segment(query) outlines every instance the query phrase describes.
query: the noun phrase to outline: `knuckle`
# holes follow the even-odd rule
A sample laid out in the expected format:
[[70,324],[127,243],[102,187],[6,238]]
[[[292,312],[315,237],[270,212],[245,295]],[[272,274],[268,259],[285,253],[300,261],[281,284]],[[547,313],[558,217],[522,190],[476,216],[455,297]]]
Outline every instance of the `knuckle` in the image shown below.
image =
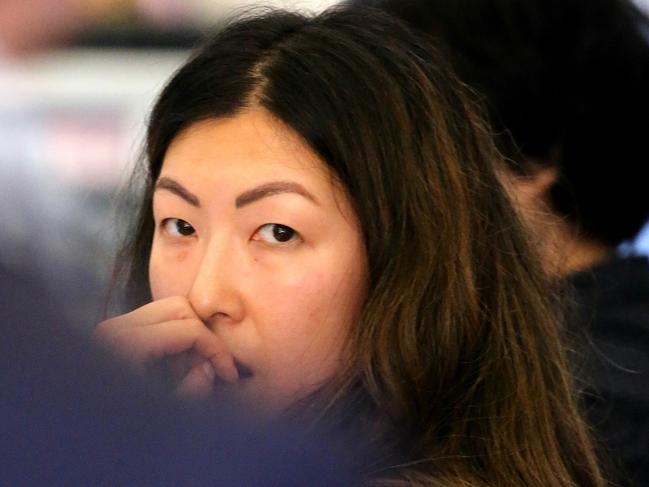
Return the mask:
[[112,336],[111,345],[118,354],[132,363],[142,363],[146,361],[149,352],[144,345],[143,341],[139,339],[139,331],[135,329],[123,329],[118,331]]
[[132,334],[129,329],[122,329],[120,330],[116,330],[109,338],[112,345],[121,349],[125,349],[132,344]]
[[184,321],[193,329],[202,334],[203,332],[207,331],[207,329],[202,321],[196,318],[186,318]]
[[116,326],[116,323],[114,319],[109,319],[101,322],[97,325],[93,331],[93,337],[98,340],[103,341],[109,337]]
[[169,300],[168,304],[170,308],[171,319],[180,320],[190,318],[193,314],[193,313],[187,300],[183,297],[179,296],[168,298]]

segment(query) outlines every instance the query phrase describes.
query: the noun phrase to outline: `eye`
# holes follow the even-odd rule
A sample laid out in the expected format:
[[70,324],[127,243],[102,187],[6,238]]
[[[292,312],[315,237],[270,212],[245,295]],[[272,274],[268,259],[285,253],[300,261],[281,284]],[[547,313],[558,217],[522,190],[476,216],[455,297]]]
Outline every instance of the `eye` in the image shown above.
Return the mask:
[[295,240],[299,237],[298,233],[293,229],[287,226],[279,224],[272,223],[270,224],[266,224],[260,227],[252,238],[254,240],[260,240],[266,243],[273,244],[277,244],[286,243]]
[[191,224],[183,220],[175,218],[166,218],[161,223],[164,232],[173,237],[184,237],[191,236],[195,234],[195,230]]

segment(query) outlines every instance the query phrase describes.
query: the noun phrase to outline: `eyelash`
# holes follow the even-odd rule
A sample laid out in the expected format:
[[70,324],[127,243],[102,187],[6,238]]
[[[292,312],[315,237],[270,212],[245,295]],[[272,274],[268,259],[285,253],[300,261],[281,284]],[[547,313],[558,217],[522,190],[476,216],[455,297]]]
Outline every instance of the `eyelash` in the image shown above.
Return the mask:
[[[195,230],[191,224],[181,219],[175,218],[167,218],[162,220],[160,224],[163,231],[168,235],[175,238],[181,238],[193,236],[195,234]],[[175,229],[178,233],[176,234],[169,229],[169,224],[173,223],[177,224]],[[178,228],[179,225],[182,225],[183,230],[191,229],[191,234],[183,234],[181,229]]]
[[[289,226],[276,223],[269,223],[261,226],[256,230],[251,239],[254,241],[260,241],[272,245],[278,245],[287,244],[301,238],[298,232]],[[191,224],[181,219],[175,218],[166,218],[161,221],[161,227],[166,234],[174,238],[185,238],[193,236],[196,232]],[[171,223],[176,226],[172,229],[168,228]],[[192,233],[183,233],[183,231]],[[276,241],[268,241],[272,239]]]
[[[290,227],[285,225],[274,223],[269,223],[258,228],[252,238],[252,240],[258,241],[262,241],[271,245],[278,245],[287,244],[300,238],[300,237],[297,231]],[[273,243],[256,236],[262,235],[262,232],[268,233],[270,231],[272,236],[277,241]],[[282,238],[286,238],[286,240],[281,240]]]

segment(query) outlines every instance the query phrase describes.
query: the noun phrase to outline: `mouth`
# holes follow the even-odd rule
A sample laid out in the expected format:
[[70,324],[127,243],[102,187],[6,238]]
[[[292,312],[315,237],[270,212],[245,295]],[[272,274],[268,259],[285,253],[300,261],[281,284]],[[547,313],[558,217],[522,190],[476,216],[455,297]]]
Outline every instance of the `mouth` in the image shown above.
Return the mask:
[[248,379],[252,377],[254,375],[251,369],[246,365],[242,363],[235,358],[234,363],[239,375],[239,379]]

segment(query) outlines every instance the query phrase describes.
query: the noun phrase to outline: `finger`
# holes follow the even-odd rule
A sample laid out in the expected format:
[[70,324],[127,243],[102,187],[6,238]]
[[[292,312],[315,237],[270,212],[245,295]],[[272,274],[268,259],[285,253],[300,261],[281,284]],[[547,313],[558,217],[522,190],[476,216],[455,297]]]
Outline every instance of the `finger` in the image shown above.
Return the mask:
[[100,323],[95,330],[95,334],[99,339],[103,339],[107,335],[111,335],[125,328],[150,325],[168,321],[181,320],[197,318],[197,316],[187,299],[181,296],[175,296],[151,302],[128,313],[111,318]]
[[234,358],[223,342],[199,320],[190,319],[188,320],[175,320],[144,327],[126,328],[115,334],[112,341],[114,347],[118,352],[138,364],[145,365],[164,358],[193,350],[206,360],[210,361],[219,377],[229,382],[235,382],[239,379],[237,369],[234,363]]
[[[169,378],[173,384],[180,384],[191,368],[190,361],[190,355],[194,352],[187,352],[165,358]],[[204,361],[203,357],[200,361]]]
[[216,376],[216,372],[210,361],[203,361],[203,362],[192,368],[185,377],[177,390],[178,394],[189,396],[205,396],[209,394],[213,387],[213,383]]
[[175,384],[180,384],[190,370],[199,365],[202,365],[205,360],[196,350],[190,350],[190,351],[166,358],[167,365],[171,378]]

